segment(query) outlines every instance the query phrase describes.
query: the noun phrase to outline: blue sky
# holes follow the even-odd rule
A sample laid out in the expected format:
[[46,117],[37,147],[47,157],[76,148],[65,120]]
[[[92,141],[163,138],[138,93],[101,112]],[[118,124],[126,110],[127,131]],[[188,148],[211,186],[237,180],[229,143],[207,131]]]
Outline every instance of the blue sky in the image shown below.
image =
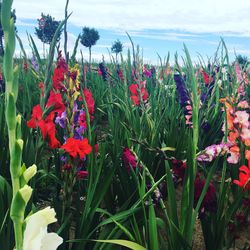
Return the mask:
[[[232,61],[236,54],[242,54],[250,57],[250,0],[235,1],[229,0],[209,0],[202,1],[194,0],[179,0],[173,1],[165,0],[137,0],[136,2],[127,0],[86,0],[82,1],[78,0],[70,0],[69,6],[69,10],[72,14],[69,20],[69,52],[73,49],[74,43],[83,26],[95,27],[99,32],[101,38],[93,49],[93,58],[100,61],[103,55],[108,61],[108,50],[116,39],[119,39],[124,45],[125,52],[130,46],[126,31],[130,34],[135,44],[140,44],[145,61],[153,63],[157,63],[158,59],[157,52],[163,59],[169,52],[173,61],[176,50],[181,56],[183,49],[183,43],[185,43],[194,59],[200,54],[205,58],[213,56],[222,36],[225,41]],[[17,16],[17,26],[19,35],[23,41],[28,52],[30,51],[27,40],[26,32],[34,35],[35,27],[37,23],[36,19],[40,17],[41,13],[50,14],[58,20],[62,20],[64,15],[64,7],[65,1],[61,0],[46,0],[40,1],[28,0],[14,1],[14,6]],[[86,48],[80,47],[87,60],[88,52]],[[37,38],[35,41],[42,52],[42,45]]]

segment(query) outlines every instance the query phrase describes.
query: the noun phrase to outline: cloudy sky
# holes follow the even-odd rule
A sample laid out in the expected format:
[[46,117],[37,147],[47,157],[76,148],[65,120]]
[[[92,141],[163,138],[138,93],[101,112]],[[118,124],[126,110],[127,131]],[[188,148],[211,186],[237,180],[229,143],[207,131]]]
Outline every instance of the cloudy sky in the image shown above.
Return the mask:
[[[139,0],[135,1],[127,0],[70,0],[69,6],[69,10],[72,14],[69,20],[69,50],[73,48],[76,37],[80,33],[83,26],[89,26],[98,29],[101,38],[93,49],[93,57],[99,59],[103,56],[108,57],[108,50],[114,40],[118,39],[123,43],[125,48],[129,47],[129,41],[126,35],[126,31],[130,34],[135,44],[139,44],[143,51],[144,58],[150,62],[157,62],[157,52],[163,57],[169,52],[173,58],[176,51],[180,54],[182,53],[183,43],[185,43],[194,57],[200,54],[205,58],[213,55],[219,43],[221,37],[223,37],[233,60],[235,53],[250,56],[250,0],[244,0],[235,1],[231,0],[177,0],[173,1],[165,0]],[[16,10],[19,35],[23,40],[28,51],[29,50],[26,36],[26,32],[34,35],[34,28],[37,24],[36,19],[40,17],[41,13],[50,14],[58,20],[62,20],[64,16],[64,10],[65,0],[44,0],[40,1],[30,0],[24,0],[20,1],[14,0],[13,6]],[[82,46],[83,53],[87,56],[87,50]],[[43,46],[37,41],[39,49]]]

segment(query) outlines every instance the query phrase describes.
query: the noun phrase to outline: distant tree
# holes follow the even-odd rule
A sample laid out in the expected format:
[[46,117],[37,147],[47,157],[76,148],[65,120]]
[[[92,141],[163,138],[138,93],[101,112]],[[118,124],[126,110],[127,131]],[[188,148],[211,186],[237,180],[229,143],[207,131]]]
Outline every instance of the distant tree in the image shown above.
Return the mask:
[[118,54],[122,52],[123,48],[123,47],[122,43],[118,40],[117,40],[112,44],[111,51],[111,52],[116,54],[116,60],[117,62],[117,58]]
[[99,39],[100,37],[98,31],[92,28],[86,27],[85,26],[82,30],[82,33],[80,39],[81,44],[86,47],[89,48],[89,64],[91,64],[91,50],[92,46],[94,46]]
[[247,56],[243,56],[239,54],[239,55],[236,56],[236,58],[235,62],[238,62],[239,65],[243,67],[246,66],[248,66],[250,62],[249,61],[248,57]]
[[[3,56],[4,54],[3,38],[4,36],[3,30],[1,22],[1,17],[0,20],[0,56]],[[14,9],[11,13],[11,18],[15,19],[14,20],[14,24],[16,21],[16,16],[15,11]],[[0,12],[1,14],[2,5],[1,1],[0,4]]]
[[[50,14],[45,15],[42,13],[40,19],[37,19],[38,23],[38,27],[36,28],[35,29],[35,33],[40,40],[45,44],[50,44],[59,25],[60,25],[61,21],[57,21],[49,15]],[[62,29],[60,32],[59,38],[58,36],[57,43],[60,39],[60,36],[62,32]]]

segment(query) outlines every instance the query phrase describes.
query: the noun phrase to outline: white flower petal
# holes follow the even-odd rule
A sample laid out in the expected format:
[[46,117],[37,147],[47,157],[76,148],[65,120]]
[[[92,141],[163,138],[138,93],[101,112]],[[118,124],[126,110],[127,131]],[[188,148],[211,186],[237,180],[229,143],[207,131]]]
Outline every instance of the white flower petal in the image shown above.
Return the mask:
[[39,250],[43,249],[50,250],[54,250],[62,243],[63,239],[56,234],[54,233],[47,233],[47,225],[57,221],[55,217],[56,214],[53,208],[48,207],[42,210],[41,210],[30,216],[26,219],[26,227],[24,233],[24,249],[27,250]]
[[56,250],[59,245],[62,244],[63,240],[62,238],[55,233],[47,233],[43,239],[42,240],[42,245],[40,250]]

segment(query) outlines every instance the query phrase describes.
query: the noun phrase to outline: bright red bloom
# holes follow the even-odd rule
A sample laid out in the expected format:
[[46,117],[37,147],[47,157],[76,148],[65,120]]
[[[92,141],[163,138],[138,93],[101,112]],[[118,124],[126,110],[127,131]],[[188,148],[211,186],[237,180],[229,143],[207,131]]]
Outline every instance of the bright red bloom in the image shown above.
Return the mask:
[[36,128],[41,120],[42,120],[42,116],[43,112],[41,108],[40,104],[37,105],[33,107],[31,119],[27,122],[27,126],[30,128]]
[[59,67],[60,68],[56,68],[55,67],[54,72],[52,79],[53,88],[56,90],[59,90],[63,88],[63,84],[62,83],[64,80],[64,76],[65,72],[63,68]]
[[213,77],[208,75],[202,68],[201,71],[200,71],[202,75],[204,81],[206,85],[210,85],[208,84],[212,83],[213,79]]
[[81,159],[83,158],[88,154],[90,154],[92,150],[92,148],[89,144],[87,139],[85,137],[83,140],[79,140],[74,138],[69,138],[63,146],[60,147],[65,150],[71,156],[74,158],[76,158],[78,155]]
[[143,82],[141,82],[141,86],[139,88],[138,84],[131,84],[129,87],[129,89],[131,93],[131,97],[130,97],[133,102],[133,104],[138,106],[140,103],[140,94],[143,101],[147,101],[148,97],[148,93],[145,87],[145,83]]
[[68,65],[66,64],[65,59],[61,56],[61,52],[60,52],[58,57],[57,64],[57,68],[54,69],[54,73],[52,78],[53,88],[56,90],[60,90],[64,88],[64,87],[63,83],[65,74],[67,74],[68,70]]
[[139,90],[138,84],[131,84],[129,87],[129,89],[132,95],[138,95],[138,88]]
[[136,168],[138,164],[137,163],[136,157],[132,151],[128,148],[124,148],[122,158],[124,165],[127,169],[129,172],[131,167],[135,169]]
[[250,160],[248,160],[248,167],[244,165],[239,168],[240,172],[239,176],[239,180],[234,180],[233,183],[241,187],[245,190],[250,190]]
[[87,105],[89,114],[92,115],[94,114],[94,108],[95,104],[92,94],[90,90],[86,88],[84,88],[83,92]]
[[47,102],[46,107],[47,108],[52,107],[50,106],[54,106],[53,110],[54,112],[58,112],[59,116],[62,112],[64,112],[66,108],[63,102],[61,93],[53,93],[55,92],[51,90],[50,93],[50,95]]
[[55,133],[56,135],[56,130],[55,125],[53,121],[54,119],[54,112],[52,112],[44,119],[42,119],[42,116],[43,112],[39,104],[33,107],[33,109],[31,119],[27,122],[27,126],[31,128],[34,128],[39,127],[42,133],[43,138],[44,140],[47,136],[49,146],[52,148],[56,148],[60,146],[60,142],[56,139]]

